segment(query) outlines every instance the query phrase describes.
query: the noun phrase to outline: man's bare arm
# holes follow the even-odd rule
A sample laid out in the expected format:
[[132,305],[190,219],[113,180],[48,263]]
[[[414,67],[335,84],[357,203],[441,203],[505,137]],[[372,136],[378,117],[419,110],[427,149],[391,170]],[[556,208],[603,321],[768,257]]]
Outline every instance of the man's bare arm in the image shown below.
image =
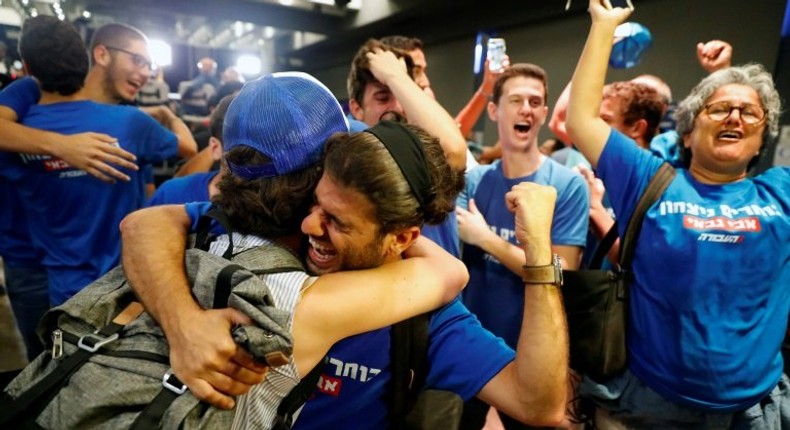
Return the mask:
[[235,404],[232,397],[248,391],[251,386],[262,381],[267,368],[254,362],[251,356],[233,341],[230,331],[233,324],[250,324],[249,318],[235,309],[202,310],[192,297],[183,263],[187,236],[190,220],[183,206],[172,205],[147,208],[128,215],[121,223],[122,240],[122,261],[127,278],[148,312],[160,323],[169,341],[171,365],[175,373],[190,389],[196,397],[222,408],[231,408]]
[[[525,423],[544,426],[556,426],[563,420],[567,396],[568,354],[567,328],[559,289],[552,285],[525,285],[525,303],[521,329],[515,359],[486,384],[478,394],[479,398],[505,413]],[[551,263],[550,231],[557,191],[550,187],[526,182],[516,186],[506,196],[509,209],[516,211],[516,234],[520,243],[524,243],[524,255],[526,264],[530,266],[543,266]]]
[[188,126],[176,115],[168,108],[164,106],[142,107],[141,110],[150,115],[155,119],[163,126],[175,134],[178,139],[178,155],[184,159],[188,159],[194,156],[197,152],[197,144]]
[[129,181],[129,177],[111,165],[115,165],[137,171],[138,167],[134,162],[136,158],[133,154],[119,147],[115,138],[105,134],[88,132],[71,135],[64,135],[57,133],[35,129],[17,123],[18,117],[12,109],[0,105],[0,150],[10,152],[49,155],[62,159],[71,166],[77,169],[83,170],[105,182],[112,182],[116,180]]

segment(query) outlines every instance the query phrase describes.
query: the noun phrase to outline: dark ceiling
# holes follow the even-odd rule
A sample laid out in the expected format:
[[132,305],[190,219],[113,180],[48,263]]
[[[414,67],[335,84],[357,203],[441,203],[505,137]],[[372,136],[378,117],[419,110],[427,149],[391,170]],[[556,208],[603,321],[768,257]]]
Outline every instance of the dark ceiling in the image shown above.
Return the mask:
[[246,50],[259,48],[271,43],[278,68],[298,67],[308,71],[346,63],[364,39],[392,34],[419,36],[428,44],[471,36],[480,30],[492,32],[527,23],[558,18],[568,13],[577,13],[587,9],[585,0],[577,0],[571,4],[569,12],[565,10],[567,0],[500,0],[484,2],[477,0],[324,0],[324,5],[312,0],[0,0],[1,5],[14,7],[24,14],[36,13],[57,14],[60,9],[66,19],[91,28],[111,22],[123,22],[138,27],[152,38],[204,48]]

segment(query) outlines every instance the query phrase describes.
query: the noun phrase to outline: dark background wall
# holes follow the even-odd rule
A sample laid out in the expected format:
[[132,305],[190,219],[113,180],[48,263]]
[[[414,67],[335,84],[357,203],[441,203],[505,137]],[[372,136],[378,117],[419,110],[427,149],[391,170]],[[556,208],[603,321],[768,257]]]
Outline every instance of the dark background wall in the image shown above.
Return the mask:
[[[696,43],[716,39],[726,40],[734,46],[734,63],[758,62],[763,64],[770,72],[774,71],[779,50],[780,33],[787,0],[754,0],[747,2],[736,0],[635,0],[636,10],[629,20],[644,24],[653,34],[653,46],[642,63],[632,69],[622,70],[610,70],[608,81],[628,79],[642,73],[651,73],[663,77],[672,88],[675,100],[682,99],[705,74],[696,61]],[[549,103],[551,107],[571,76],[589,28],[590,18],[586,12],[577,12],[527,26],[495,29],[470,29],[467,38],[430,44],[425,50],[429,65],[429,76],[438,99],[452,115],[461,109],[474,91],[473,54],[476,31],[496,32],[507,40],[507,52],[513,62],[533,62],[545,68],[550,76]],[[339,99],[346,99],[345,81],[350,59],[343,65],[321,70],[310,70],[316,77],[326,83]],[[485,143],[489,145],[495,142],[495,130],[489,120],[485,123]],[[530,3],[545,0],[525,0],[521,3],[525,9],[530,7]],[[544,128],[540,139],[550,137],[550,133]],[[436,25],[452,25],[452,22],[437,22]]]

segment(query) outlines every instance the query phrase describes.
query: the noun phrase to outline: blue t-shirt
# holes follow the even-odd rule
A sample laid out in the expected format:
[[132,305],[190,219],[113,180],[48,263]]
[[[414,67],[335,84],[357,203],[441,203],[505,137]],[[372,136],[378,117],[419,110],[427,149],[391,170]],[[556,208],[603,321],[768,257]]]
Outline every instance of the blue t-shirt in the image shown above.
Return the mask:
[[[388,428],[388,417],[387,386],[391,378],[390,363],[390,329],[386,328],[347,338],[335,344],[327,355],[328,359],[313,397],[308,400],[293,426],[294,430],[317,429],[347,429],[360,428],[383,429]],[[457,300],[433,313],[429,326],[429,370],[425,387],[455,392],[466,401],[474,396],[515,357],[515,353],[500,339],[481,327],[477,319]]]
[[[19,154],[4,168],[9,178],[18,189],[28,211],[32,238],[45,252],[43,263],[47,269],[50,282],[50,300],[53,305],[58,305],[116,265],[120,256],[120,234],[118,225],[125,215],[139,208],[142,201],[139,172],[121,169],[132,178],[130,182],[105,183],[50,156]],[[91,101],[75,101],[32,106],[23,121],[26,126],[66,134],[72,134],[90,131],[108,134],[117,138],[120,146],[137,156],[139,164],[158,162],[176,155],[177,139],[175,135],[162,127],[151,117],[134,107],[102,105]]]
[[[35,248],[29,232],[28,218],[18,192],[4,176],[4,172],[0,168],[0,238],[0,254],[6,264],[13,266],[35,267],[40,265],[43,257],[43,252]],[[15,81],[0,92],[0,104],[13,110],[19,119],[24,117],[31,106],[36,104],[40,96],[39,88],[35,80],[30,77],[26,77]],[[0,163],[6,163],[8,158],[16,155],[12,153],[0,153]]]
[[[364,428],[384,429],[388,427],[388,403],[386,397],[388,383],[391,377],[390,368],[390,327],[349,337],[335,344],[328,353],[325,367],[313,397],[306,403],[293,428],[298,430],[335,428],[339,429]],[[479,322],[457,298],[456,300],[432,313],[429,325],[429,370],[424,387],[455,392],[465,400],[472,398],[495,376],[515,358],[515,352],[501,340],[482,327]],[[194,232],[200,216],[210,208],[209,203],[191,203],[185,205]]]
[[[459,198],[458,205],[468,208],[468,197],[474,198],[476,204],[490,228],[498,235],[512,244],[517,245],[514,215],[506,208],[505,195],[513,186],[523,182],[531,182],[552,186],[558,190],[552,225],[551,238],[553,245],[585,247],[589,221],[589,191],[584,179],[578,174],[550,159],[546,158],[536,172],[529,176],[512,179],[505,178],[500,160],[490,165],[478,167],[467,174],[466,189]],[[477,246],[465,245],[462,258],[470,272],[470,280],[463,294],[464,303],[480,320],[483,326],[502,338],[514,349],[517,345],[524,308],[524,285],[521,277],[512,272],[495,258]]]
[[218,173],[218,170],[211,172],[201,172],[177,178],[170,179],[162,183],[148,202],[147,206],[151,206],[171,204],[180,204],[194,202],[206,202],[210,200],[208,187],[210,182]]
[[[627,339],[630,370],[648,386],[671,401],[701,409],[724,411],[742,410],[757,403],[773,389],[782,374],[783,363],[780,348],[787,327],[790,299],[790,169],[776,167],[756,177],[722,185],[707,185],[696,181],[686,169],[680,169],[664,194],[646,213],[633,258],[634,279],[630,289],[630,326]],[[636,146],[633,141],[613,130],[597,165],[619,220],[619,231],[622,236],[640,196],[663,160]]]
[[24,78],[15,80],[14,82],[0,91],[0,105],[10,108],[16,113],[18,119],[25,117],[29,109],[33,106],[37,104],[40,98],[40,90],[35,80],[29,76]]

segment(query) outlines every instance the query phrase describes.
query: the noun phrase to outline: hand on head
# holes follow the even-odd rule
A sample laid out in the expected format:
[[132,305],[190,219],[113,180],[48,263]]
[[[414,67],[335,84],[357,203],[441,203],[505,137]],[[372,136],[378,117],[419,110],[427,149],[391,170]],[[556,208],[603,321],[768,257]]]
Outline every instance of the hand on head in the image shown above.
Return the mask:
[[387,85],[392,78],[402,75],[408,77],[408,71],[405,59],[399,57],[392,51],[384,50],[380,48],[374,48],[372,51],[367,53],[366,56],[369,62],[369,67],[371,72],[376,79],[383,84]]

